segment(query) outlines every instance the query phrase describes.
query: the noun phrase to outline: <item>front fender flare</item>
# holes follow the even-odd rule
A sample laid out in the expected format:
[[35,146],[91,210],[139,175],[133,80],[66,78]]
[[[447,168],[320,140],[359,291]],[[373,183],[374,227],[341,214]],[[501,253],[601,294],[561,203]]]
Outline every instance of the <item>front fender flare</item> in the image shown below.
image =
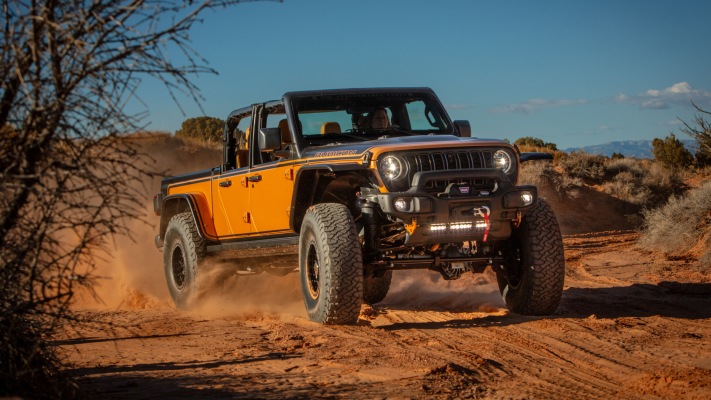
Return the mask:
[[319,194],[319,190],[323,190],[327,182],[338,174],[348,172],[354,172],[365,175],[371,174],[372,181],[375,179],[370,169],[358,163],[343,163],[339,164],[317,164],[304,166],[297,171],[290,210],[290,228],[298,233],[300,229],[301,222],[309,206],[318,202]]

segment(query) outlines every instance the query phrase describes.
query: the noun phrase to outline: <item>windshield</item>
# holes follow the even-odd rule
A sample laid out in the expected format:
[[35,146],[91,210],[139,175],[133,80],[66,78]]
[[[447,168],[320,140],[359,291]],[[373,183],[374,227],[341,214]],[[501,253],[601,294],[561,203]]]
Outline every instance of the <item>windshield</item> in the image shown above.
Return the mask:
[[386,93],[321,95],[294,99],[293,106],[301,127],[301,136],[310,142],[325,141],[358,141],[373,140],[385,137],[398,136],[439,134],[451,134],[452,130],[447,119],[437,100],[427,93],[390,94]]

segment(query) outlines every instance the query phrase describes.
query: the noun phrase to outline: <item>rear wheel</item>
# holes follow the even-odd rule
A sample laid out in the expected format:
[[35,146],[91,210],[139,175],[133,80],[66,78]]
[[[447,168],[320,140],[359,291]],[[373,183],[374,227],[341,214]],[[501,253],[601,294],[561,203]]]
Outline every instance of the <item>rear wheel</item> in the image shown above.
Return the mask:
[[379,277],[372,275],[365,276],[363,282],[363,302],[367,304],[373,304],[381,302],[386,296],[390,287],[392,279],[392,271],[385,271],[383,275]]
[[357,322],[363,298],[363,280],[361,248],[353,219],[347,207],[337,203],[323,203],[311,206],[307,211],[301,227],[299,249],[299,264],[302,293],[309,318],[313,321],[326,324],[352,324]]
[[555,215],[549,205],[540,198],[537,204],[527,211],[523,220],[504,247],[505,254],[504,271],[497,274],[500,291],[508,309],[513,312],[524,315],[550,315],[557,309],[562,295],[565,272],[565,264],[562,237]]
[[196,225],[190,211],[174,215],[170,220],[165,233],[164,260],[164,267],[167,285],[172,298],[178,308],[187,309],[195,303],[198,292],[197,277],[200,265],[205,255],[205,243],[198,233]]

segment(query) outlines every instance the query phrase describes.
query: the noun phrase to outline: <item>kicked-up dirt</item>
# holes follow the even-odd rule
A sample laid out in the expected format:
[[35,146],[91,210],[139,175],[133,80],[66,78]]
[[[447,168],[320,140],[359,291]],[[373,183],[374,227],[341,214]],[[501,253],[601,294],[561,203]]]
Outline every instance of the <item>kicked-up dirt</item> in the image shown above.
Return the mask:
[[389,296],[375,307],[364,306],[357,326],[322,326],[306,319],[296,273],[282,278],[263,276],[234,277],[197,309],[186,313],[173,308],[165,291],[159,254],[135,269],[142,271],[138,277],[113,277],[107,285],[105,305],[79,304],[79,314],[100,323],[68,331],[58,344],[73,367],[67,372],[76,378],[90,397],[114,399],[261,398],[542,398],[711,399],[711,276],[684,259],[671,260],[636,248],[637,233],[629,231],[610,231],[564,236],[567,269],[565,289],[559,310],[550,317],[524,317],[507,312],[492,274],[466,275],[457,281],[443,282],[434,271],[396,272]]

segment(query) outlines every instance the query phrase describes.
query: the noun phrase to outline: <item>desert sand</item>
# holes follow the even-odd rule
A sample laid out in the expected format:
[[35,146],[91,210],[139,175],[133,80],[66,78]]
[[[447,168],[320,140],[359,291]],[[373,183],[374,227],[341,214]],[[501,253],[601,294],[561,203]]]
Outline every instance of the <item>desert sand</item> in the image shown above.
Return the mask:
[[[161,254],[153,245],[154,227],[137,223],[133,240],[118,238],[115,250],[98,269],[100,302],[85,295],[75,306],[78,315],[96,323],[67,327],[57,344],[69,366],[67,371],[91,398],[123,399],[254,398],[547,398],[711,399],[711,276],[696,269],[694,260],[668,258],[636,247],[637,235],[613,207],[596,207],[588,225],[576,223],[586,211],[584,203],[575,210],[553,200],[564,234],[567,280],[558,312],[549,317],[526,317],[509,313],[500,297],[493,273],[467,274],[457,281],[444,281],[432,271],[397,271],[388,297],[375,307],[363,306],[357,326],[323,326],[307,320],[296,273],[282,278],[268,275],[235,276],[208,294],[194,311],[175,310],[165,287]],[[609,230],[619,221],[619,230]]]

